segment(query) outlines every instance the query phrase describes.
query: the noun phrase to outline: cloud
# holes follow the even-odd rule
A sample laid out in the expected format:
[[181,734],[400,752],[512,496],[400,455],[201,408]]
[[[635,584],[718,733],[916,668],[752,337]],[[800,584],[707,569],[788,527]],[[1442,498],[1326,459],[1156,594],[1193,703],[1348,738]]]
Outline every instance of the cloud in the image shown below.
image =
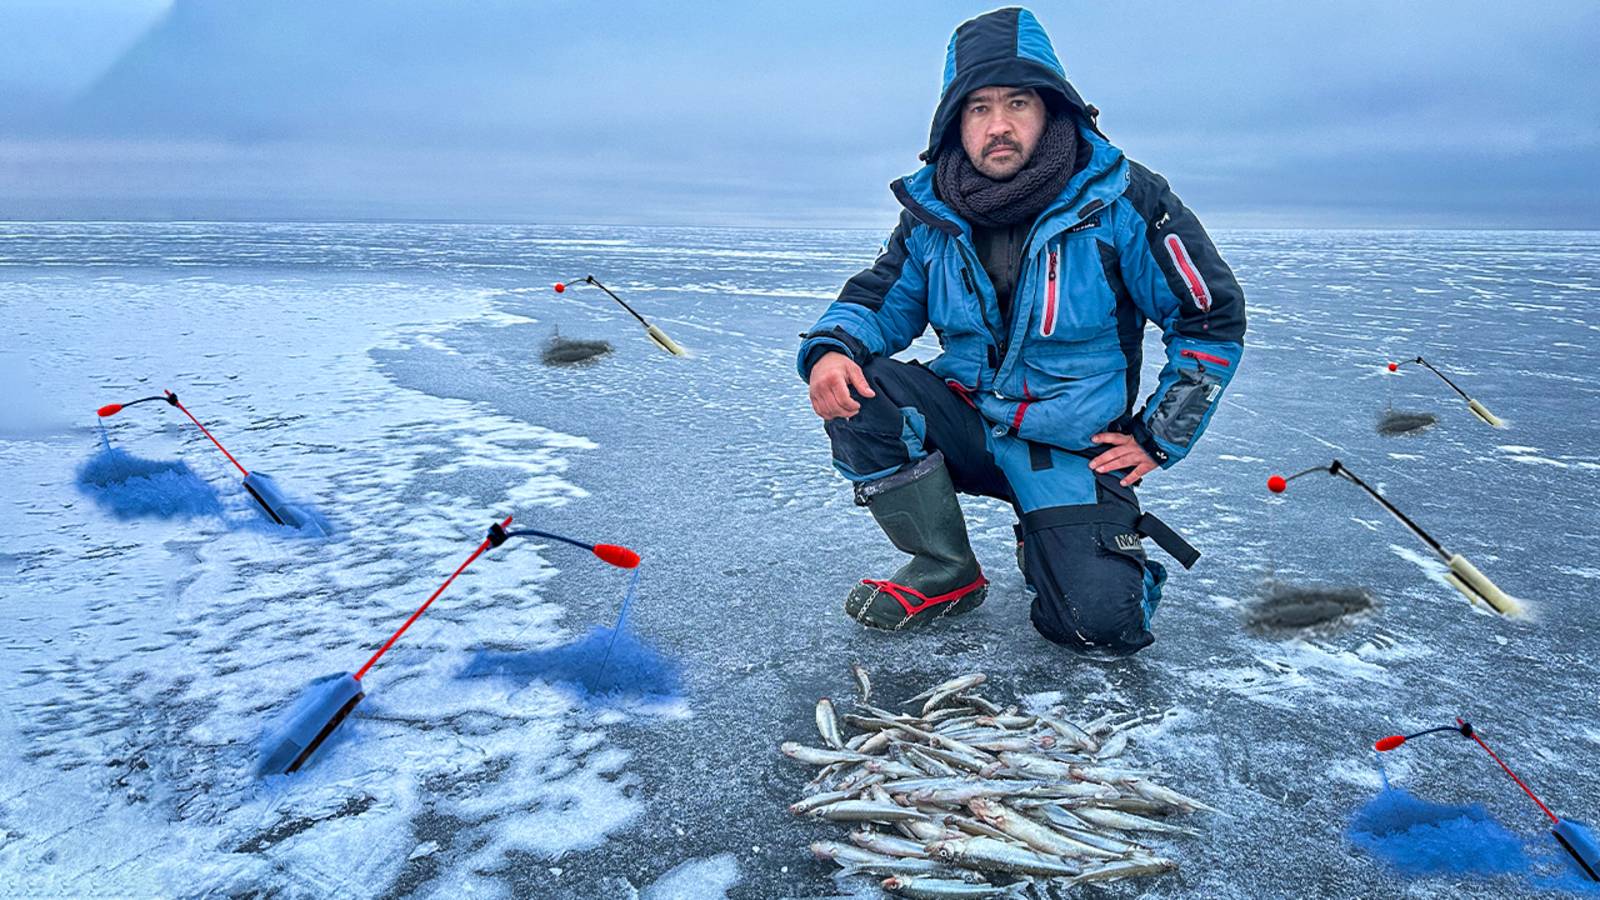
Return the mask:
[[[948,31],[974,10],[964,2],[896,7],[835,2],[693,6],[422,0],[178,0],[153,28],[73,97],[0,126],[0,216],[372,218],[381,217],[883,226],[895,215],[885,183],[913,167],[933,105]],[[1532,8],[1352,2],[1326,8],[1247,2],[1187,6],[1139,0],[1115,5],[1072,3],[1038,8],[1076,84],[1105,111],[1102,124],[1129,154],[1166,174],[1187,200],[1218,222],[1415,223],[1600,225],[1600,189],[1578,172],[1600,169],[1600,80],[1576,77],[1600,49],[1600,6],[1552,1]]]

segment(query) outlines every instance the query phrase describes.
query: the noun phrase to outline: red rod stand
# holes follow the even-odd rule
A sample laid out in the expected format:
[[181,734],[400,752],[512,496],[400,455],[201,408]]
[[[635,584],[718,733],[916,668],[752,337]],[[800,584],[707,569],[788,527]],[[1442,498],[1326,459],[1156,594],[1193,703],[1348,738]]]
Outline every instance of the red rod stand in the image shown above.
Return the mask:
[[[1509,768],[1482,740],[1475,731],[1469,731],[1468,735],[1480,745],[1489,755],[1506,773],[1538,806],[1553,823],[1560,824],[1560,819],[1551,812],[1545,805]],[[1464,721],[1458,718],[1457,722],[1465,726]]]
[[175,394],[168,390],[166,394],[169,403],[184,412],[205,435],[244,476],[248,477],[250,473],[235,459],[191,412],[179,402]]
[[[412,615],[353,676],[358,682],[377,661],[444,591],[467,567],[492,546],[493,538],[486,538],[476,549]],[[509,515],[499,526],[503,529],[511,524],[513,518]]]

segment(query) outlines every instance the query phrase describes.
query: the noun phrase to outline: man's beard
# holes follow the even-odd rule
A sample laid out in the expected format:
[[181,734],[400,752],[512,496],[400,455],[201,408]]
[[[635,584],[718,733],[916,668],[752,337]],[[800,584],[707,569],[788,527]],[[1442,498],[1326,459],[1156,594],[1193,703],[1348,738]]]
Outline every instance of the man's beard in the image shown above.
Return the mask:
[[[1027,165],[1032,153],[1025,154],[1017,141],[1002,136],[992,141],[983,149],[979,159],[971,160],[975,168],[984,175],[996,181],[1007,181],[1019,173]],[[1007,162],[990,162],[988,156],[999,148],[1009,148],[1017,155]]]

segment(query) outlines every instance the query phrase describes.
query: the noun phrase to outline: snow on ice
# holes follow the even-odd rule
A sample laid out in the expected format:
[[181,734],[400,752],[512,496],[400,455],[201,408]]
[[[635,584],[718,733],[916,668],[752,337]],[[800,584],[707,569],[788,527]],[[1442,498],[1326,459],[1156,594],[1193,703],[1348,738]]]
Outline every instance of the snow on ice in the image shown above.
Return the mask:
[[[1152,896],[1366,896],[1486,890],[1465,872],[1398,869],[1347,839],[1351,820],[1380,790],[1360,773],[1376,737],[1467,716],[1555,807],[1578,819],[1597,819],[1593,684],[1600,680],[1591,605],[1600,491],[1592,314],[1600,238],[1578,233],[1231,232],[1218,236],[1252,303],[1244,365],[1205,439],[1187,461],[1146,479],[1141,499],[1205,553],[1199,567],[1168,582],[1153,646],[1129,662],[1090,664],[1065,656],[1030,629],[1007,507],[965,500],[975,547],[993,583],[990,603],[955,626],[896,636],[863,632],[839,611],[850,582],[892,570],[898,558],[829,467],[825,439],[792,368],[796,339],[842,282],[876,255],[881,233],[488,226],[0,223],[0,305],[13,338],[0,353],[8,403],[0,422],[0,586],[7,626],[0,640],[0,882],[21,895],[871,897],[870,880],[834,884],[804,848],[821,830],[785,811],[806,775],[774,752],[780,740],[809,739],[814,698],[849,695],[851,662],[864,662],[886,704],[962,670],[986,670],[1002,694],[1047,696],[1085,713],[1168,714],[1134,736],[1172,785],[1223,808],[1202,837],[1174,845],[1182,870],[1138,886]],[[507,513],[522,523],[639,549],[645,574],[628,646],[657,665],[633,699],[598,701],[579,688],[589,642],[616,621],[617,573],[553,549],[507,544],[480,558],[364,679],[369,694],[314,765],[291,777],[254,777],[258,736],[316,677],[355,669]],[[107,470],[95,407],[171,387],[223,437],[329,521],[328,534],[288,540],[265,524],[228,465],[185,420],[147,416],[109,429],[121,461]],[[1330,479],[1287,499],[1264,491],[1267,474],[1325,464],[1337,456],[1540,615],[1521,622],[1473,612],[1414,541],[1354,490]],[[1245,628],[1247,612],[1269,584],[1350,586],[1372,592],[1373,608],[1329,631],[1269,638]],[[1410,765],[1406,789],[1522,833],[1527,801],[1474,766]],[[650,344],[632,318],[596,293],[553,295],[548,284],[592,271],[695,354],[676,360]],[[1511,424],[1490,430],[1426,372],[1390,377],[1383,364],[1423,354]],[[544,366],[539,355],[558,328],[565,339],[608,342],[615,350],[583,367]],[[1386,408],[1438,416],[1399,444],[1373,427]],[[1560,885],[1503,876],[1494,894],[1536,894]],[[463,678],[487,659],[501,675]],[[137,479],[171,481],[141,496]]]

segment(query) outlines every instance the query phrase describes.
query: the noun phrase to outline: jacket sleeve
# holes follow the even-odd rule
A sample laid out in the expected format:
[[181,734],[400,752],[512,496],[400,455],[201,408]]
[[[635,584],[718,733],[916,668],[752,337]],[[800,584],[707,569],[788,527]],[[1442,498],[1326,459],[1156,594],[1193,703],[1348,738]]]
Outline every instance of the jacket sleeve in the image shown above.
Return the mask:
[[921,254],[916,252],[916,221],[905,212],[872,266],[848,280],[838,296],[803,339],[796,362],[801,378],[808,381],[811,367],[826,351],[839,350],[861,365],[873,357],[891,355],[905,349],[927,326],[927,272]]
[[1123,225],[1119,240],[1119,258],[1127,288],[1140,311],[1161,328],[1167,356],[1157,385],[1133,421],[1134,437],[1165,468],[1187,455],[1208,424],[1225,389],[1237,371],[1242,356],[1245,327],[1245,304],[1242,289],[1194,214],[1171,191],[1164,178],[1137,164],[1132,164],[1131,182],[1126,196],[1134,212]]

